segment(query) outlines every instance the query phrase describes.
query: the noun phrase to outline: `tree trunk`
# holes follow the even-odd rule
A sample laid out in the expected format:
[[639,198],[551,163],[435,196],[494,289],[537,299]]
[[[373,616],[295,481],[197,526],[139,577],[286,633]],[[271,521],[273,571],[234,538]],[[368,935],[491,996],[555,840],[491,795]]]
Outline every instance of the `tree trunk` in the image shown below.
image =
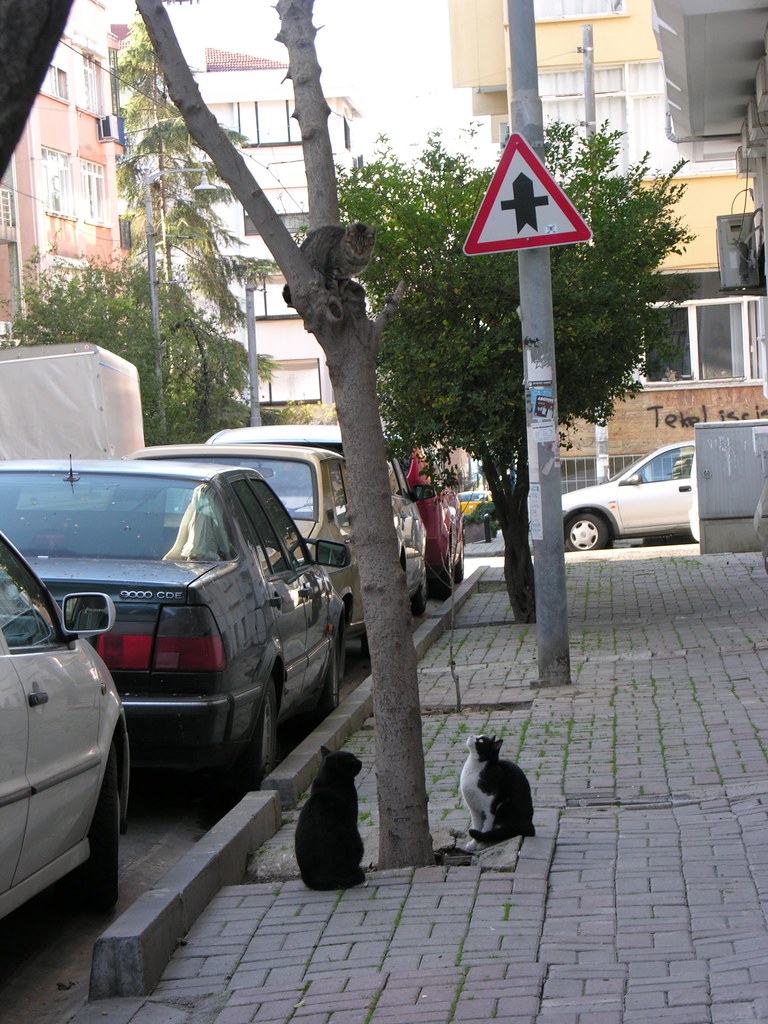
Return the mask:
[[339,338],[320,338],[326,352],[344,444],[350,490],[352,527],[357,551],[372,672],[379,822],[379,869],[434,863],[428,818],[416,654],[412,638],[410,605],[393,522],[390,482],[376,393],[375,356],[378,349],[377,330],[366,318],[363,289],[353,285],[359,294],[344,301],[344,325]]
[[517,459],[518,472],[513,489],[508,478],[499,473],[496,463],[489,457],[482,460],[484,474],[493,498],[497,517],[504,541],[504,578],[515,622],[522,623],[534,623],[536,619],[534,574],[529,539],[529,521],[527,500],[529,488],[528,466],[525,460]]
[[[375,367],[381,333],[398,308],[400,288],[374,323],[367,318],[364,288],[351,281],[338,296],[326,288],[322,276],[310,267],[233,146],[203,103],[198,88],[181,53],[163,4],[156,0],[136,0],[169,86],[169,91],[197,144],[210,156],[219,173],[252,218],[290,285],[293,304],[325,352],[334,389],[348,470],[353,531],[358,557],[373,678],[380,836],[378,868],[382,869],[434,863],[429,831],[416,656],[412,638],[410,608],[398,553],[386,459],[375,385]],[[302,126],[313,136],[304,141],[306,170],[315,204],[311,219],[315,225],[338,222],[336,186],[330,147],[316,137],[321,128],[328,140],[327,105],[320,88],[312,22],[312,0],[279,0],[280,37],[289,48],[289,66]]]

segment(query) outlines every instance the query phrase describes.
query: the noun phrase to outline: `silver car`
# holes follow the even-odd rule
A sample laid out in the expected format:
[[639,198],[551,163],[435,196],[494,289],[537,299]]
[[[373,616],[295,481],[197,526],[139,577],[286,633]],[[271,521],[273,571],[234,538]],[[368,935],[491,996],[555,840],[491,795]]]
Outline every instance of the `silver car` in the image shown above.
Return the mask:
[[109,910],[118,896],[118,836],[125,826],[129,779],[129,750],[124,712],[110,673],[86,637],[109,632],[116,618],[113,601],[101,593],[74,593],[63,597],[61,612],[47,589],[19,553],[0,535],[0,835],[0,918],[66,875],[76,901],[89,909]]
[[696,499],[694,462],[695,448],[691,440],[664,446],[638,460],[605,483],[571,491],[562,496],[562,506],[566,549],[570,551],[588,551],[610,547],[615,540],[625,538],[640,538],[691,534]]

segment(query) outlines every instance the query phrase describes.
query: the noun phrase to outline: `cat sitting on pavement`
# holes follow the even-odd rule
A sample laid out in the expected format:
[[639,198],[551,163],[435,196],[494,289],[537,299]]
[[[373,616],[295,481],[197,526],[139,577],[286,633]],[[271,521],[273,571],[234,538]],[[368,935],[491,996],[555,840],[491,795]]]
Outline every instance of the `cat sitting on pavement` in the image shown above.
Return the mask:
[[473,852],[482,843],[495,843],[517,836],[536,836],[533,821],[533,806],[529,782],[524,772],[517,764],[499,757],[502,740],[488,735],[470,735],[466,743],[469,753],[461,772],[460,786],[463,799],[471,815],[470,839],[463,848]]
[[365,874],[361,867],[364,849],[357,823],[358,815],[358,798],[354,780],[362,768],[362,762],[349,751],[332,752],[322,746],[323,761],[311,787],[310,794],[299,815],[295,835],[295,853],[302,879],[310,889],[329,890],[353,887],[365,881]]

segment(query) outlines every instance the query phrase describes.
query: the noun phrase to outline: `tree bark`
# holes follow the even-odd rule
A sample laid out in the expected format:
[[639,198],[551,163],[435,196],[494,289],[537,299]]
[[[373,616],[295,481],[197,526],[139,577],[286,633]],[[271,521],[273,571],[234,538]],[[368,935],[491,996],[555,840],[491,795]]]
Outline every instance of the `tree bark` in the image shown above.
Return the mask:
[[31,109],[67,22],[72,0],[25,0],[21,3],[16,0],[0,0],[0,65],[3,69],[0,85],[0,175],[4,174],[19,141]]
[[[197,144],[210,156],[219,173],[248,212],[289,283],[293,304],[324,350],[333,384],[348,470],[351,518],[360,571],[373,678],[379,817],[379,869],[433,863],[432,843],[429,831],[416,657],[411,630],[411,617],[404,576],[399,561],[383,435],[376,393],[375,367],[381,334],[396,310],[401,296],[399,288],[375,322],[367,317],[364,288],[351,281],[337,295],[326,288],[323,278],[309,265],[232,145],[204,104],[180,50],[163,4],[156,0],[136,0],[167,81],[169,91]],[[287,45],[300,125],[309,133],[303,148],[313,205],[312,224],[338,223],[338,200],[327,124],[328,108],[320,87],[312,21],[312,0],[278,0],[277,9],[281,19],[280,37]]]
[[513,488],[506,476],[501,476],[492,458],[482,458],[483,471],[493,498],[497,517],[504,541],[504,579],[515,621],[519,623],[532,623],[536,621],[534,570],[528,536],[529,522],[527,503],[529,488],[527,460],[517,460],[518,471]]

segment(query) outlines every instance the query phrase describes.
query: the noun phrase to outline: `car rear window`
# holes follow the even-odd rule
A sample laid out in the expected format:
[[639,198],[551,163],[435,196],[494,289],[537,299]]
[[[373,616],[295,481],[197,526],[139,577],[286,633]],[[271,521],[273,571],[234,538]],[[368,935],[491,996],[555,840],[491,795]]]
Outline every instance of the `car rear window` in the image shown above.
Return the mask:
[[103,557],[141,560],[220,561],[234,558],[234,548],[217,493],[208,485],[170,479],[112,474],[21,474],[0,472],[0,523],[9,537],[27,557]]

